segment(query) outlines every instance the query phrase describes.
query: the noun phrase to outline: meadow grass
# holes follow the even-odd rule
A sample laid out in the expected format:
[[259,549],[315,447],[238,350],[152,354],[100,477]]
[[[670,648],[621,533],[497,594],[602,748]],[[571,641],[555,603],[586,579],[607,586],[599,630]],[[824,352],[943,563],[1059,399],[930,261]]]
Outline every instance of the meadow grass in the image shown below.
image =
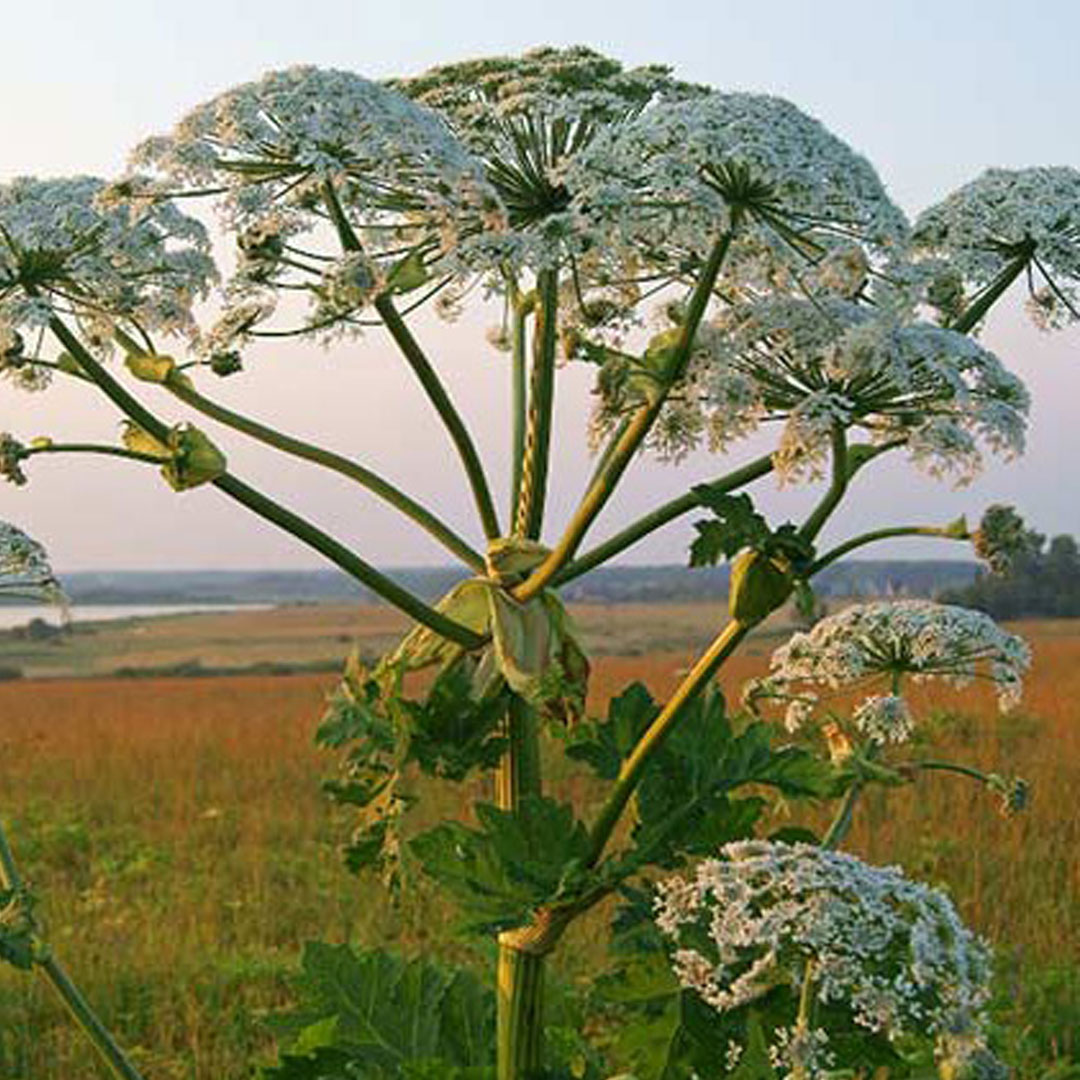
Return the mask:
[[[260,1017],[290,1000],[290,977],[305,939],[398,943],[407,950],[432,950],[464,962],[486,962],[487,946],[461,944],[444,933],[453,916],[421,881],[407,904],[388,905],[376,882],[346,874],[336,850],[348,827],[318,789],[334,760],[312,747],[312,732],[333,677],[311,674],[272,678],[43,680],[0,684],[0,806],[55,950],[150,1078],[238,1080],[272,1055],[272,1041]],[[1080,823],[1075,812],[1080,770],[1080,625],[1045,622],[1019,628],[1034,642],[1036,661],[1021,711],[1000,717],[988,693],[926,694],[921,703],[934,718],[935,756],[952,756],[991,771],[1022,774],[1033,783],[1033,806],[1018,819],[1001,819],[991,796],[963,779],[935,776],[898,790],[873,792],[862,806],[850,846],[878,862],[901,862],[920,877],[949,887],[966,918],[999,945],[999,1034],[1022,1079],[1080,1053]],[[6,969],[0,972],[0,1080],[77,1080],[102,1075],[43,984]],[[598,709],[630,679],[641,679],[663,695],[693,656],[683,643],[692,619],[685,613],[656,618],[679,649],[646,652],[635,629],[631,656],[601,656],[592,679],[591,708]],[[603,963],[603,912],[599,911],[556,953],[556,968],[566,980],[587,983]],[[430,785],[420,803],[419,822],[462,813],[467,804],[488,794],[482,781],[462,789]],[[722,682],[733,696],[744,679],[762,670],[768,641],[758,640],[726,670]],[[553,788],[588,807],[597,792],[585,776],[553,763]],[[617,625],[636,616],[614,608],[601,623],[614,643]]]

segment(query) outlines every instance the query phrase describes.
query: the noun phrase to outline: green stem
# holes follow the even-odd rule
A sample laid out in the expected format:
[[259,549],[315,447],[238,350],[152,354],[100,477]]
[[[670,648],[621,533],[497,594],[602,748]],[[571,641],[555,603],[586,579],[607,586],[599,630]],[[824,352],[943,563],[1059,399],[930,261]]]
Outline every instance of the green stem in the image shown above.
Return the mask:
[[975,768],[954,763],[935,761],[919,761],[904,766],[905,769],[916,769],[928,771],[941,771],[955,773],[978,781],[984,784],[990,784],[990,777],[986,774]]
[[992,283],[976,298],[975,302],[952,323],[948,328],[960,333],[968,333],[976,327],[990,309],[1027,267],[1034,252],[1033,245],[1030,251],[1024,251],[1004,267]]
[[[463,463],[474,497],[486,537],[490,540],[501,536],[497,516],[478,454],[461,417],[450,399],[437,374],[396,308],[389,292],[376,297],[375,308],[443,421]],[[340,203],[330,180],[323,183],[323,198],[343,249],[348,252],[362,253],[363,247]]]
[[689,706],[706,687],[722,664],[733,653],[752,626],[732,619],[697,661],[623,763],[618,777],[591,831],[589,852],[586,859],[586,866],[596,866],[610,838],[649,761],[656,753]]
[[527,371],[526,352],[527,348],[526,311],[515,289],[511,299],[512,307],[512,458],[510,520],[516,521],[520,503],[523,474],[526,435],[527,393]]
[[472,491],[485,535],[490,540],[501,536],[497,514],[478,453],[461,417],[423,351],[395,307],[390,296],[385,294],[376,299],[375,306],[385,325],[420,382],[447,429],[461,459]]
[[434,514],[402,491],[369,469],[340,455],[278,431],[250,418],[237,413],[203,396],[185,379],[173,378],[164,385],[179,399],[208,417],[261,442],[298,458],[312,462],[353,480],[394,507],[419,525],[460,560],[478,573],[485,573],[484,557]]
[[572,558],[590,526],[612,495],[626,469],[648,434],[666,401],[668,392],[682,377],[689,361],[696,332],[705,313],[717,277],[734,235],[734,225],[715,245],[693,291],[681,331],[670,358],[663,389],[648,403],[638,409],[624,428],[620,424],[615,445],[602,472],[586,492],[578,508],[556,546],[544,561],[516,591],[515,596],[523,602],[538,594]]
[[853,550],[866,545],[888,539],[913,536],[923,536],[956,540],[966,542],[970,540],[970,535],[950,531],[950,527],[914,526],[889,527],[867,532],[854,537],[838,545],[821,556],[814,562],[808,572],[808,576],[815,575]]
[[[316,550],[385,600],[444,637],[470,649],[480,647],[484,639],[424,603],[317,527],[227,472],[211,482],[215,487]],[[160,442],[167,442],[170,429],[117,382],[88,351],[60,319],[54,316],[49,326],[94,383],[132,420]]]
[[169,459],[151,454],[133,451],[120,447],[100,444],[80,443],[52,443],[48,445],[31,446],[27,448],[24,457],[29,457],[41,454],[70,453],[86,453],[119,458],[158,465],[166,463]]
[[851,476],[849,471],[845,430],[838,422],[833,428],[831,436],[832,450],[832,476],[829,488],[800,529],[800,536],[809,541],[813,541],[842,499]]
[[514,532],[534,540],[540,536],[545,505],[554,399],[554,379],[557,338],[558,273],[554,270],[543,270],[537,276],[532,369],[529,388],[528,419],[523,456],[523,471]]
[[[528,1080],[540,1072],[543,1040],[543,980],[547,949],[538,952],[522,946],[521,931],[499,934],[497,972],[497,1080]],[[508,743],[496,773],[495,800],[499,809],[516,811],[523,797],[540,795],[542,790],[538,719],[535,711],[516,695],[511,700],[504,722]]]
[[835,850],[842,844],[850,829],[855,805],[864,786],[864,781],[856,779],[848,789],[834,818],[821,843],[821,847],[827,850]]
[[226,474],[211,482],[215,487],[308,545],[392,605],[445,638],[468,649],[475,649],[483,645],[486,639],[426,604],[333,538],[285,507],[233,476]]
[[117,1080],[144,1080],[128,1059],[59,962],[49,955],[38,963],[38,969],[42,976],[52,987],[72,1019],[92,1043]]
[[[563,585],[616,556],[646,536],[688,512],[702,506],[701,498],[692,491],[675,498],[657,508],[564,566],[551,581],[552,586]],[[765,455],[706,485],[716,494],[728,493],[769,474],[773,467],[771,455]]]
[[[114,1076],[121,1080],[144,1080],[131,1063],[58,961],[45,950],[43,957],[35,959],[35,966],[42,978],[52,986],[72,1019],[91,1042]],[[7,891],[23,893],[24,886],[1,822],[0,824],[0,885]]]
[[540,1074],[542,1066],[543,1002],[544,969],[546,956],[500,945],[497,970],[497,1080],[535,1080]]

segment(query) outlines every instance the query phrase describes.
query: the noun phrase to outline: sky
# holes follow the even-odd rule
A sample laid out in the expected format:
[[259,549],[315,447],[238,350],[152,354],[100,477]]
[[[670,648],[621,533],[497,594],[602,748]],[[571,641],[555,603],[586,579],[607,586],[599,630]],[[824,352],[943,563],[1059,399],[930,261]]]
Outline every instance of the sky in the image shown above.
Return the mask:
[[[0,71],[0,183],[20,175],[117,174],[135,142],[168,128],[194,104],[271,69],[299,63],[345,68],[373,78],[418,72],[433,64],[488,54],[515,53],[539,44],[585,44],[631,65],[663,61],[683,78],[727,89],[781,94],[811,113],[873,162],[897,203],[913,215],[990,166],[1080,165],[1079,70],[1080,6],[1070,0],[1047,0],[1036,9],[1012,0],[835,2],[691,0],[677,5],[635,0],[548,0],[542,5],[415,0],[402,4],[322,0],[316,5],[189,0],[168,4],[145,0],[37,0],[5,11],[5,59]],[[208,488],[175,496],[153,472],[119,461],[37,458],[27,488],[0,487],[0,518],[24,527],[47,544],[59,569],[317,568],[321,559]],[[258,352],[243,375],[212,387],[220,399],[301,436],[316,439],[382,472],[476,538],[467,491],[443,433],[386,338],[376,331],[330,352],[293,346]],[[825,540],[887,524],[942,523],[966,512],[973,521],[990,502],[1013,502],[1042,533],[1080,533],[1080,421],[1080,330],[1044,336],[1027,325],[1015,295],[991,319],[982,340],[1027,382],[1034,400],[1028,451],[1018,462],[992,465],[978,481],[960,492],[924,478],[898,458],[860,477]],[[223,436],[231,467],[382,566],[442,564],[444,552],[351,484]],[[482,343],[489,312],[473,312],[452,330],[430,318],[416,325],[474,433],[505,502],[508,365]],[[91,393],[73,386],[30,397],[0,384],[0,428],[20,435],[115,440],[117,417]],[[552,536],[579,496],[591,468],[584,437],[590,397],[588,372],[567,368],[559,372],[551,509]],[[696,483],[720,474],[762,447],[750,444],[731,461],[696,453],[676,467],[639,459],[596,530],[595,539]],[[632,549],[628,562],[683,562],[693,516]],[[752,490],[760,506],[777,522],[806,512],[814,490],[780,490],[768,479]],[[872,549],[882,557],[960,556],[967,549],[918,541]]]

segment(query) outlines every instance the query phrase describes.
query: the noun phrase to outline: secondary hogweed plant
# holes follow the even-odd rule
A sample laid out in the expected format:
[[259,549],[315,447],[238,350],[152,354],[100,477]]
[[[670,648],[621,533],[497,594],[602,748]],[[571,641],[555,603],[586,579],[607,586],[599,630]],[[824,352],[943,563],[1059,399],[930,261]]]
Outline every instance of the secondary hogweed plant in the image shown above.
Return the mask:
[[[0,434],[0,474],[23,486],[38,455],[100,454],[157,469],[176,492],[207,485],[312,549],[414,620],[414,628],[373,667],[350,661],[317,733],[342,761],[327,790],[356,818],[345,859],[397,895],[426,879],[460,907],[462,933],[491,939],[494,979],[423,957],[311,944],[304,953],[307,1001],[281,1024],[290,1042],[263,1075],[276,1080],[370,1078],[707,1077],[997,1077],[1005,1074],[986,1039],[989,952],[942,893],[838,850],[867,786],[910,784],[928,769],[956,771],[988,786],[1013,813],[1026,801],[1024,781],[928,758],[909,683],[991,681],[1005,708],[1016,702],[1029,653],[1021,641],[976,613],[919,601],[854,606],[782,645],[739,709],[729,709],[713,680],[747,635],[792,599],[811,607],[814,576],[843,556],[875,541],[911,535],[972,542],[996,569],[1007,564],[1015,514],[993,507],[982,526],[893,521],[822,551],[821,531],[880,458],[905,455],[914,467],[962,484],[993,454],[1008,458],[1022,451],[1029,403],[1023,384],[977,337],[987,315],[1015,282],[1026,282],[1032,318],[1045,329],[1078,320],[1080,172],[1067,167],[988,171],[909,223],[866,159],[788,101],[682,83],[660,66],[630,70],[584,47],[467,61],[379,84],[348,72],[295,67],[225,91],[137,148],[120,178],[18,179],[0,185],[0,369],[10,394],[72,380],[100,394],[124,425],[115,445]],[[441,421],[472,495],[477,527],[468,535],[348,453],[300,439],[217,401],[213,379],[243,380],[254,342],[299,338],[337,348],[370,327],[382,328],[418,384],[417,415]],[[598,717],[586,715],[588,658],[558,589],[690,513],[698,514],[691,565],[730,561],[730,600],[712,641],[665,702],[631,685]],[[341,474],[430,534],[460,566],[463,580],[435,605],[410,592],[345,543],[230,469],[229,446],[240,438]],[[443,380],[436,341],[423,341],[412,313],[429,305],[451,320],[477,295],[502,310],[483,347],[505,355],[508,442],[505,459],[485,463]],[[595,374],[595,402],[585,423],[596,467],[569,519],[552,522],[546,503],[558,369],[583,364]],[[700,445],[720,454],[725,468],[590,547],[587,537],[642,452],[678,462]],[[614,963],[574,1005],[544,971],[570,924],[607,900]],[[3,960],[57,975],[6,843],[0,929]],[[482,777],[490,794],[463,818],[420,827],[411,815],[421,778],[453,784]],[[817,485],[817,502],[803,520],[770,523],[743,489],[771,475],[781,486]],[[834,823],[823,835],[769,825],[771,799],[836,800]],[[559,800],[544,782],[544,763],[560,753],[592,772],[601,795],[584,806]],[[5,529],[4,582],[50,580],[38,547]],[[117,1076],[139,1075],[84,1002],[71,1009]],[[775,431],[771,452],[737,457],[748,434]],[[507,469],[510,505],[495,505],[491,466]],[[554,993],[561,1022],[544,1020]]]

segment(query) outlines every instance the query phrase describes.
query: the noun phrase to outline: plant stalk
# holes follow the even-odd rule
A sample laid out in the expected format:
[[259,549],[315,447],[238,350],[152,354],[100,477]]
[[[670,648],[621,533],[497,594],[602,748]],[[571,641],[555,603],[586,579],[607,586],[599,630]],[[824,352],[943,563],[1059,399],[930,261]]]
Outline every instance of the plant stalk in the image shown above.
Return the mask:
[[[619,554],[646,536],[688,512],[703,505],[695,492],[690,491],[667,502],[567,564],[554,576],[550,584],[556,587],[575,579]],[[773,468],[771,455],[765,455],[706,485],[716,494],[726,493],[744,486],[768,474]]]
[[976,327],[990,309],[1027,267],[1034,252],[1033,248],[1031,252],[1023,252],[1003,267],[996,279],[978,296],[973,304],[965,311],[948,328],[960,333],[968,333]]
[[[494,505],[477,451],[460,415],[454,406],[433,367],[396,308],[389,292],[375,298],[375,308],[444,423],[464,466],[486,536],[490,541],[501,534]],[[363,246],[343,209],[331,182],[327,180],[322,184],[323,198],[343,249],[348,252],[362,253]]]
[[731,619],[679,685],[660,713],[641,737],[631,753],[624,761],[617,780],[590,833],[590,849],[585,861],[588,866],[595,866],[600,859],[609,840],[648,763],[680,720],[687,707],[702,693],[717,671],[751,629],[753,625]]
[[533,357],[528,399],[528,418],[523,455],[522,475],[514,527],[515,533],[531,539],[539,538],[542,525],[546,496],[554,399],[554,379],[557,339],[558,275],[556,270],[545,270],[538,273],[534,314]]
[[619,425],[616,441],[603,469],[588,489],[562,536],[547,558],[514,593],[522,603],[537,595],[573,557],[587,531],[614,492],[623,474],[647,436],[667,399],[667,394],[683,375],[690,358],[697,329],[704,315],[718,275],[734,235],[734,226],[715,244],[691,297],[681,332],[672,352],[663,389],[649,403],[641,405],[625,426]]
[[218,422],[288,454],[319,465],[355,481],[411,519],[466,565],[478,573],[484,573],[484,557],[434,514],[395,486],[365,467],[338,454],[275,430],[255,420],[237,413],[203,396],[187,380],[173,379],[164,384],[178,399]]
[[[226,473],[211,482],[215,487],[308,545],[391,604],[446,638],[471,649],[483,644],[484,639],[423,602],[317,527],[232,475]],[[170,429],[126,390],[83,346],[79,340],[59,318],[55,316],[49,321],[51,330],[74,357],[87,375],[130,419],[160,442],[167,443]]]
[[[499,935],[497,970],[497,1080],[529,1080],[538,1075],[542,1066],[544,966],[547,952],[521,948],[520,935],[510,930]],[[504,722],[508,744],[497,770],[495,780],[495,802],[500,809],[516,811],[523,797],[540,795],[542,789],[538,718],[534,710],[516,696],[511,699]]]

